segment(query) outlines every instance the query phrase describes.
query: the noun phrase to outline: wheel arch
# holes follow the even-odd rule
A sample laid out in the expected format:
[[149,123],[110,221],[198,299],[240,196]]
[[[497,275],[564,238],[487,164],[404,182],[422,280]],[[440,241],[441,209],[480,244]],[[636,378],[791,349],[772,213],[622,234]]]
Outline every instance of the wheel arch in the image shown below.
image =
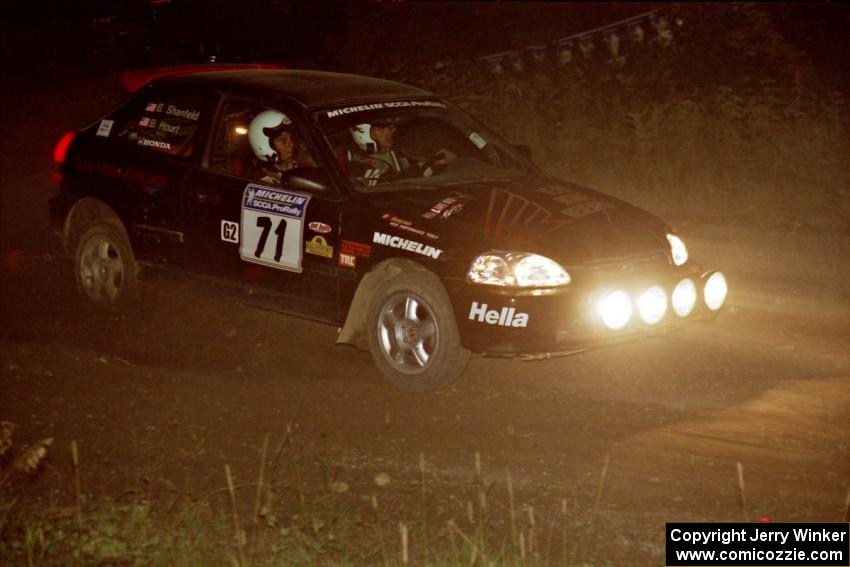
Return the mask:
[[356,290],[347,314],[345,322],[336,340],[336,344],[348,344],[362,350],[368,350],[366,330],[366,318],[370,302],[375,291],[383,282],[403,272],[421,271],[428,272],[427,268],[417,262],[404,258],[391,258],[378,263],[367,273],[362,278]]
[[123,233],[125,237],[128,237],[126,229],[117,212],[102,200],[92,197],[83,197],[72,206],[64,222],[62,233],[63,245],[67,253],[73,254],[79,239],[89,227],[98,222],[104,222],[112,225]]

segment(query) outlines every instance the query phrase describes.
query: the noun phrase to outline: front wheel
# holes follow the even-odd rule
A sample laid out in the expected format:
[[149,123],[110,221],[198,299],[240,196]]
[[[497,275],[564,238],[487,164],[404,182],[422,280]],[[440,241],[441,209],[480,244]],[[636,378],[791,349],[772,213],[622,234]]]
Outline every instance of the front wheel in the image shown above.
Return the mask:
[[99,306],[117,306],[127,303],[135,291],[136,281],[136,267],[131,247],[123,232],[111,224],[99,223],[87,229],[78,242],[75,257],[75,275],[78,289],[85,298]]
[[378,287],[369,306],[368,322],[369,328],[368,339],[370,351],[377,367],[390,382],[406,391],[423,391],[432,390],[453,382],[464,370],[471,354],[460,345],[460,337],[449,298],[439,280],[428,271],[402,272],[391,278]]

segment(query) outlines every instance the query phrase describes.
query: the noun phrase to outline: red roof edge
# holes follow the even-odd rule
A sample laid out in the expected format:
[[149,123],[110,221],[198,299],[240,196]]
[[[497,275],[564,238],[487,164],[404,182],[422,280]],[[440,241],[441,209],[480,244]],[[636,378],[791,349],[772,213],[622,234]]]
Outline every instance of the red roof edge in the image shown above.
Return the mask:
[[245,70],[283,70],[287,67],[270,64],[259,63],[255,64],[218,64],[196,65],[134,70],[126,70],[121,73],[120,80],[127,92],[132,93],[140,89],[155,79],[174,76],[182,76],[207,72]]

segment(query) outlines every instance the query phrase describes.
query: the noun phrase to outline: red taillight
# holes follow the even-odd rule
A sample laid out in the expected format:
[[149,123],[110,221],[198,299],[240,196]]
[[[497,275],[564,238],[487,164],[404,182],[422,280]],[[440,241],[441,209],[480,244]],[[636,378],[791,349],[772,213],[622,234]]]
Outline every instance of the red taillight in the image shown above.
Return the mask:
[[66,132],[60,139],[53,151],[53,158],[55,163],[60,165],[64,162],[66,155],[68,149],[76,133],[74,132]]

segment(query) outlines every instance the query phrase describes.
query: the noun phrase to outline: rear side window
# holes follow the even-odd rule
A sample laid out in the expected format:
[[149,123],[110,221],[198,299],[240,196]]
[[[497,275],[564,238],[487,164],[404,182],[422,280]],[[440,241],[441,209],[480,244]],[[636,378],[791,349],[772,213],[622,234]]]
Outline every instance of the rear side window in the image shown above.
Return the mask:
[[165,154],[188,159],[198,143],[197,138],[200,123],[207,108],[206,97],[198,92],[172,89],[166,90],[149,89],[138,96],[97,125],[96,136],[115,137],[123,144],[136,147],[148,152]]

